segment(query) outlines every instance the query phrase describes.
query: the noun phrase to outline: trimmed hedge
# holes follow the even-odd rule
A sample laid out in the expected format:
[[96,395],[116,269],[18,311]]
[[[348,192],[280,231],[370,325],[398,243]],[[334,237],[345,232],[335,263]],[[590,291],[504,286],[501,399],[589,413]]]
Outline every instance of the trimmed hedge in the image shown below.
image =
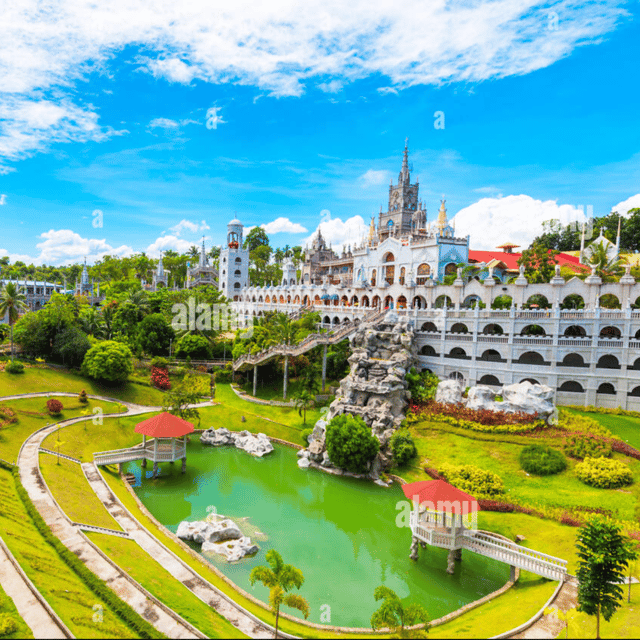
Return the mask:
[[5,371],[12,374],[19,374],[24,373],[25,368],[23,363],[18,361],[13,361],[15,362],[11,362],[5,366]]
[[577,459],[582,460],[586,457],[610,457],[612,449],[610,444],[605,441],[582,435],[575,435],[566,439],[564,446],[564,451],[567,456]]
[[573,432],[577,432],[600,437],[612,437],[611,431],[595,420],[591,418],[584,416],[572,414],[561,409],[559,413],[558,427]]
[[596,458],[590,457],[586,457],[584,461],[576,465],[575,472],[578,479],[585,484],[598,488],[603,488],[612,489],[630,485],[633,481],[633,476],[631,470],[623,463],[619,461],[600,457]]
[[83,564],[81,560],[66,547],[62,543],[52,532],[32,503],[20,480],[19,472],[17,466],[12,468],[17,493],[41,535],[54,549],[65,564],[80,577],[87,587],[106,603],[111,610],[135,633],[141,638],[149,639],[167,637],[145,620],[126,603],[119,598],[110,588]]
[[565,407],[571,409],[588,413],[615,415],[619,415],[631,417],[640,418],[640,412],[631,410],[625,410],[618,407],[616,408],[612,408],[596,407],[592,405],[583,406],[571,405],[565,405]]
[[391,438],[390,444],[394,459],[397,466],[404,466],[411,460],[417,456],[417,449],[414,441],[408,430],[398,430]]
[[7,613],[0,613],[0,637],[4,637],[13,633],[18,629],[18,625],[14,617]]
[[494,411],[486,409],[471,409],[459,404],[440,403],[432,401],[423,405],[411,404],[410,411],[417,415],[424,417],[449,416],[461,420],[488,426],[512,425],[517,424],[528,424],[540,421],[538,413],[530,414],[523,412],[516,412]]
[[310,436],[313,431],[313,428],[309,428],[302,430],[300,433],[300,438],[302,443],[306,448],[309,444],[308,437]]
[[440,414],[433,414],[428,416],[430,420],[432,420],[445,423],[455,427],[484,433],[507,434],[518,434],[530,432],[546,427],[545,422],[540,420],[526,424],[515,424],[485,425],[471,421]]
[[475,466],[471,465],[465,465],[459,466],[448,463],[443,463],[438,470],[442,477],[450,484],[476,497],[485,497],[492,498],[505,492],[503,481],[498,475]]
[[562,453],[548,446],[534,445],[529,445],[522,449],[519,457],[519,461],[522,468],[528,473],[540,476],[544,476],[553,475],[565,470],[567,466],[567,462]]

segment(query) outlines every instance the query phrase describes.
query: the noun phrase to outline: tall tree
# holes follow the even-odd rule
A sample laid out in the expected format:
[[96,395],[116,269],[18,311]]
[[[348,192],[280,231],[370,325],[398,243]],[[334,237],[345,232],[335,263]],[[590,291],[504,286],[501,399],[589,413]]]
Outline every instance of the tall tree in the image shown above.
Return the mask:
[[0,292],[0,318],[7,317],[10,328],[11,354],[11,362],[14,358],[13,326],[19,316],[20,312],[24,311],[27,307],[26,302],[26,296],[23,288],[18,288],[15,283],[9,282],[4,284]]
[[600,615],[608,622],[620,605],[624,594],[622,586],[625,577],[624,573],[632,556],[628,538],[622,534],[620,525],[604,517],[597,515],[589,519],[586,525],[580,528],[577,535],[578,570],[576,575],[578,580],[578,610],[596,616],[596,638],[600,638]]
[[252,229],[247,235],[243,244],[243,248],[253,251],[260,246],[269,246],[269,238],[265,230],[262,227],[258,226]]
[[298,568],[284,563],[282,558],[276,550],[272,549],[265,554],[269,566],[258,566],[253,568],[250,575],[250,582],[253,586],[256,582],[260,582],[270,590],[269,601],[275,616],[275,633],[274,638],[278,638],[279,613],[282,604],[301,611],[306,619],[309,615],[309,604],[304,598],[296,594],[287,593],[293,588],[300,589],[304,582],[304,576]]
[[315,398],[312,392],[306,389],[303,389],[295,396],[294,401],[294,406],[298,411],[299,415],[303,417],[303,424],[306,425],[306,415],[308,410],[312,408],[315,404]]
[[549,282],[555,273],[556,258],[558,251],[554,250],[550,250],[538,243],[534,243],[529,249],[524,250],[518,262],[518,265],[524,265],[527,279],[532,284],[545,283]]

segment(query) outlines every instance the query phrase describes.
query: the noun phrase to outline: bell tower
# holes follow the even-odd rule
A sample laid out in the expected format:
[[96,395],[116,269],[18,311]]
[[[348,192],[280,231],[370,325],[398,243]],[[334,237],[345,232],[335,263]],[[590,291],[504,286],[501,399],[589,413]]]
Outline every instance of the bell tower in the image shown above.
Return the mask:
[[402,165],[397,184],[391,183],[389,187],[389,196],[388,209],[386,213],[381,212],[379,218],[378,234],[381,241],[389,237],[406,237],[412,233],[412,225],[414,213],[419,209],[418,197],[419,185],[418,180],[412,185],[408,157],[408,137],[405,141]]

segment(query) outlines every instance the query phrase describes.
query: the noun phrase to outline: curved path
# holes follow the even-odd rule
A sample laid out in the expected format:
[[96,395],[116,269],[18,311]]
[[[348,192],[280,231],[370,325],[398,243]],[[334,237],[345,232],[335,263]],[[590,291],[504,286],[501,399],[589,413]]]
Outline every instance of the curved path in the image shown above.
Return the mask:
[[[83,416],[58,422],[36,431],[25,440],[18,455],[17,462],[22,483],[34,505],[54,534],[96,575],[110,586],[120,598],[163,633],[172,638],[185,638],[204,637],[191,625],[167,608],[159,606],[148,598],[146,592],[137,586],[126,572],[106,561],[81,532],[79,527],[69,520],[50,493],[39,469],[39,451],[43,440],[57,429],[82,421],[91,420],[95,416]],[[140,546],[202,600],[211,606],[240,630],[251,637],[258,638],[273,637],[274,629],[246,611],[201,577],[167,549],[128,512],[111,492],[93,463],[84,463],[83,468],[90,484],[107,509]],[[101,396],[88,395],[93,399],[116,402],[126,407],[127,411],[116,414],[104,414],[112,416],[127,416],[159,411],[162,407],[150,407]],[[58,392],[43,392],[1,397],[0,402],[15,399],[46,396],[78,396],[74,393]],[[207,401],[194,406],[201,407],[215,405],[214,401]],[[281,632],[282,637],[293,637]]]

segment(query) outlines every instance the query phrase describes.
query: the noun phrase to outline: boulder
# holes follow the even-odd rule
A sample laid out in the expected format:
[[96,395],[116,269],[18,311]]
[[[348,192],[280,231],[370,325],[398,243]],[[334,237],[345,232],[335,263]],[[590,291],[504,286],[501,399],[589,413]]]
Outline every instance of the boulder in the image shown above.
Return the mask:
[[259,549],[258,545],[252,542],[248,537],[243,536],[236,540],[221,542],[205,542],[202,546],[202,552],[206,554],[212,553],[224,556],[228,562],[236,562],[247,556],[256,554]]
[[521,411],[529,414],[538,413],[541,417],[546,418],[553,414],[554,410],[553,401],[554,393],[552,388],[545,385],[533,384],[527,381],[510,385],[503,387],[502,394],[504,401],[496,404],[496,408],[504,411],[511,412]]
[[469,388],[468,397],[466,404],[466,408],[481,410],[486,409],[494,411],[498,409],[495,402],[496,394],[490,387],[483,385],[480,385]]
[[204,444],[208,444],[214,446],[232,445],[245,451],[257,457],[261,457],[273,451],[273,446],[267,436],[262,433],[256,435],[246,430],[239,432],[234,432],[222,427],[218,429],[207,429],[201,436],[200,441]]
[[463,388],[461,384],[458,380],[448,379],[439,382],[436,392],[435,401],[440,403],[453,404],[462,403],[462,398]]
[[300,469],[301,468],[307,468],[309,467],[311,463],[308,457],[302,457],[298,459],[297,463]]
[[244,536],[236,524],[231,519],[225,519],[210,525],[210,527],[207,531],[207,536],[203,542],[221,542],[223,541],[239,539]]
[[324,419],[319,419],[316,423],[312,432],[308,438],[309,443],[315,440],[324,439],[326,431],[327,423]]

